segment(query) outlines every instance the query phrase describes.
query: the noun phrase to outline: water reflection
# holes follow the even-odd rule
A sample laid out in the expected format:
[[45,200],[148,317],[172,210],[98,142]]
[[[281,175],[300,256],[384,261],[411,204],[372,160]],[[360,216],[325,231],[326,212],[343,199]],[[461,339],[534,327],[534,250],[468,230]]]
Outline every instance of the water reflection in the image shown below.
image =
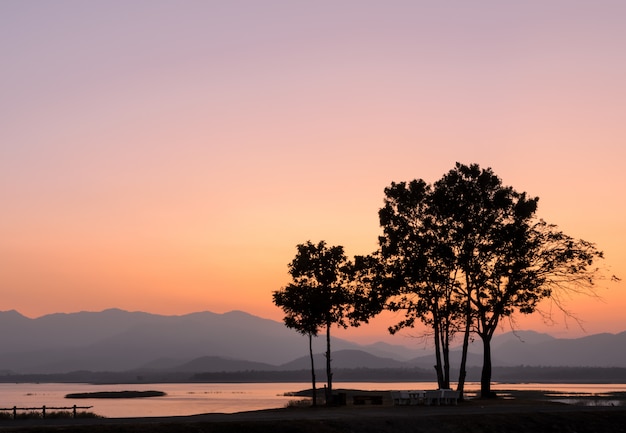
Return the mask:
[[[74,404],[82,406],[93,406],[92,412],[108,417],[161,416],[190,415],[204,413],[228,413],[285,407],[293,398],[284,394],[293,393],[310,388],[310,383],[239,383],[235,384],[211,383],[129,384],[106,385],[56,383],[29,384],[0,383],[1,407],[13,407],[70,406]],[[507,399],[524,398],[590,406],[595,405],[605,405],[626,406],[626,384],[496,384],[491,387],[502,397]],[[144,399],[97,399],[75,400],[65,399],[66,394],[78,392],[109,391],[120,391],[124,390],[157,390],[165,392],[167,396]],[[384,383],[364,382],[353,383],[337,381],[335,388],[378,391],[422,389],[435,389],[437,385],[432,382],[388,382]],[[481,385],[477,383],[467,383],[466,398],[475,397]]]
[[611,392],[595,393],[573,392],[565,393],[547,392],[544,394],[549,401],[568,404],[586,406],[626,406],[626,393],[622,392]]

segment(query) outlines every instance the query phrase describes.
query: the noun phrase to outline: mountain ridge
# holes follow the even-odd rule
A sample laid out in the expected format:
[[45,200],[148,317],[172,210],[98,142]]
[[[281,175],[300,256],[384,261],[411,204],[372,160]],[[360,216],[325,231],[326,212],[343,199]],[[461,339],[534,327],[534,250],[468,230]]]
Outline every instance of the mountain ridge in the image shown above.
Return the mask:
[[[194,360],[231,359],[231,366],[238,362],[246,363],[248,370],[263,365],[273,368],[308,368],[308,339],[285,327],[283,323],[255,316],[247,312],[236,310],[225,313],[205,311],[176,316],[169,316],[140,312],[130,312],[119,309],[108,309],[100,312],[56,313],[31,320],[14,310],[0,312],[0,326],[11,331],[0,333],[0,369],[17,373],[59,373],[82,370],[97,371],[125,371],[162,365],[167,367],[192,368]],[[626,367],[626,331],[618,334],[601,333],[573,339],[563,339],[533,331],[515,331],[494,336],[492,343],[493,366],[557,366]],[[432,369],[434,358],[433,352],[421,344],[415,348],[381,342],[364,345],[332,337],[333,366],[365,368],[402,368],[409,366]],[[481,363],[481,345],[479,341],[470,346],[469,366]],[[325,350],[325,339],[314,339],[314,350],[318,359]],[[454,349],[451,354],[454,368],[460,353]],[[360,355],[348,357],[349,351],[361,351]]]

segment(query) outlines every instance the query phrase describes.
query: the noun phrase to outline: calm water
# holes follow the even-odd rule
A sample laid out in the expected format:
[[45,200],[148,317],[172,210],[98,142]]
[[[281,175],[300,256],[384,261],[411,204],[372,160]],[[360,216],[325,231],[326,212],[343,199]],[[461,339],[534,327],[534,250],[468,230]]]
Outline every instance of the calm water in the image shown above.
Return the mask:
[[[230,413],[253,410],[284,407],[293,397],[287,397],[283,394],[310,388],[310,383],[248,383],[226,384],[139,384],[127,385],[59,384],[21,384],[0,384],[0,408],[21,407],[40,407],[44,405],[48,407],[94,406],[89,410],[105,417],[139,417],[189,415],[205,413]],[[613,391],[626,392],[626,384],[493,384],[492,389],[547,390],[565,393],[589,393],[600,394]],[[158,390],[167,393],[166,397],[135,399],[64,399],[65,394],[80,392],[117,391],[123,390]],[[371,390],[385,390],[436,389],[436,383],[378,383],[359,382],[357,383],[333,383],[334,388],[345,388]],[[478,384],[470,383],[465,387],[471,391],[479,388]]]

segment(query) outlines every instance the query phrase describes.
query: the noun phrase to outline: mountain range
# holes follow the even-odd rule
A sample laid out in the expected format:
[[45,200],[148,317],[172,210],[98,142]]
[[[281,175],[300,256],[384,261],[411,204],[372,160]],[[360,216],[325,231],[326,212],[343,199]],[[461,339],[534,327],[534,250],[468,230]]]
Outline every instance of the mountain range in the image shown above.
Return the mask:
[[[224,313],[201,312],[178,316],[169,316],[110,309],[100,312],[58,313],[30,319],[13,310],[0,313],[0,371],[6,374],[50,374],[84,370],[113,372],[134,370],[196,372],[304,370],[310,368],[307,338],[285,327],[283,323],[258,317],[239,311]],[[522,331],[495,336],[492,345],[493,366],[626,367],[626,332],[615,334],[599,334],[573,339],[562,339],[531,331]],[[333,368],[423,368],[431,370],[434,363],[433,350],[422,346],[413,348],[383,343],[364,345],[333,337]],[[482,361],[480,341],[471,345],[468,362],[470,366],[480,366]],[[317,338],[315,342],[316,364],[323,367],[324,338]],[[453,350],[452,363],[458,365],[460,351]]]

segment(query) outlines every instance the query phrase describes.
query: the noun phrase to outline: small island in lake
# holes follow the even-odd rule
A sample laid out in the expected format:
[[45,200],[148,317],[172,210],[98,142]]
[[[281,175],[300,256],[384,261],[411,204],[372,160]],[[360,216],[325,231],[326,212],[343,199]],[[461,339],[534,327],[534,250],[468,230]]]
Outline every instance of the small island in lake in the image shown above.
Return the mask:
[[112,399],[116,398],[120,399],[135,398],[160,397],[166,395],[166,392],[150,390],[148,391],[108,391],[94,392],[72,393],[66,395],[65,398],[78,399],[94,398],[105,399]]

